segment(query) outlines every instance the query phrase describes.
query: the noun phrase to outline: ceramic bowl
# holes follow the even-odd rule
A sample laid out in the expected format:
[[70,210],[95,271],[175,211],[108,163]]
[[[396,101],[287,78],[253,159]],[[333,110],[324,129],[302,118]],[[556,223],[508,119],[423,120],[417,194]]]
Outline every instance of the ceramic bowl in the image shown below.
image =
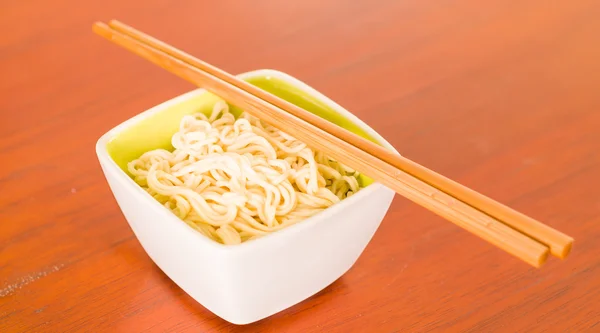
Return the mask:
[[[179,122],[184,115],[199,112],[209,112],[218,98],[202,89],[198,89],[165,102],[127,120],[102,136],[97,142],[96,152],[105,176],[119,207],[145,252],[169,278],[200,304],[218,316],[234,324],[246,324],[265,318],[300,302],[328,286],[350,269],[357,260],[378,228],[392,201],[395,192],[386,187],[363,177],[360,182],[365,187],[354,195],[299,223],[255,240],[232,246],[225,246],[207,238],[186,224],[153,198],[134,182],[126,170],[126,164],[148,150],[159,148],[170,149],[170,137],[178,130]],[[284,99],[394,151],[393,147],[372,129],[349,112],[323,95],[291,76],[274,70],[256,70],[238,76],[243,79]]]

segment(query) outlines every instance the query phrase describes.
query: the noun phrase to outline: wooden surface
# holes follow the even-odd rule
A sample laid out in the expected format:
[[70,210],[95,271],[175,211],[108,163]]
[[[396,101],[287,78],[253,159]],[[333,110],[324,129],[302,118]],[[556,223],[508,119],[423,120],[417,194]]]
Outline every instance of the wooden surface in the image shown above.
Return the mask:
[[[357,332],[370,330],[376,332],[479,332],[600,332],[600,19],[599,1],[383,1],[355,0],[251,1],[118,1],[0,1],[0,332],[65,332],[70,331],[153,332],[190,331],[213,332]],[[552,260],[539,271],[398,196],[380,228],[355,266],[339,280],[303,303],[249,326],[233,326],[213,315],[175,286],[148,258],[128,227],[110,192],[95,157],[94,144],[101,134],[124,120],[156,104],[192,89],[191,85],[92,34],[92,22],[117,18],[233,73],[262,68],[276,68],[301,79],[345,106],[386,137],[402,154],[575,237],[574,253],[565,261]]]

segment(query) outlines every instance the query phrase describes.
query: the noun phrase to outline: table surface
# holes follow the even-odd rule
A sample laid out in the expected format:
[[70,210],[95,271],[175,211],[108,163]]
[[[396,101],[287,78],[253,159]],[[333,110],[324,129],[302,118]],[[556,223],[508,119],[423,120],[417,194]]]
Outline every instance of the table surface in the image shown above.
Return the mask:
[[[483,1],[305,0],[283,1],[122,1],[30,0],[0,2],[0,162],[0,331],[112,331],[135,332],[193,331],[212,332],[320,331],[351,332],[369,328],[378,332],[475,331],[479,332],[600,331],[600,111],[600,3],[596,1]],[[574,253],[565,261],[554,260],[537,270],[405,199],[398,196],[376,234],[352,270],[322,292],[289,309],[254,324],[236,327],[210,313],[169,280],[148,258],[125,221],[105,181],[94,152],[95,142],[105,131],[143,110],[194,88],[186,82],[91,33],[92,22],[117,18],[235,74],[264,67],[282,70],[308,83],[350,110],[387,138],[404,155],[575,237]]]

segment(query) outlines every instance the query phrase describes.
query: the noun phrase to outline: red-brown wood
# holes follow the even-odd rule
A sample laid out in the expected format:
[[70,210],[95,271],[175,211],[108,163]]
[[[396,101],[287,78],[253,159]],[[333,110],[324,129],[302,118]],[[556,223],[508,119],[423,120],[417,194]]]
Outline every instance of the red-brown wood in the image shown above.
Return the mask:
[[[280,332],[284,331],[385,332],[465,331],[508,332],[600,330],[600,141],[600,4],[596,1],[341,1],[129,1],[27,1],[0,2],[0,332],[124,331]],[[175,286],[147,257],[124,220],[104,180],[94,153],[95,140],[106,130],[137,113],[191,89],[191,85],[91,33],[92,22],[117,18],[233,73],[262,68],[276,68],[304,80],[358,115],[394,144],[403,155],[529,215],[575,238],[573,252],[565,262],[553,259],[538,271],[405,199],[397,197],[383,224],[355,266],[343,277],[317,295],[281,313],[249,326],[233,326],[213,315]]]

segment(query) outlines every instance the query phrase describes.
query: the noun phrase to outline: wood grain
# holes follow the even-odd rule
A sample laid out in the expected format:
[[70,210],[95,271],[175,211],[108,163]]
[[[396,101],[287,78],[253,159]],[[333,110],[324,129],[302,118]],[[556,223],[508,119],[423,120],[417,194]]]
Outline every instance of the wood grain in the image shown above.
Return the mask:
[[[600,197],[597,190],[600,183],[600,38],[600,4],[596,1],[356,1],[193,1],[97,2],[28,0],[0,2],[0,115],[0,332],[85,331],[319,332],[404,331],[526,332],[549,331],[593,332],[600,329]],[[210,313],[175,286],[147,257],[123,218],[103,178],[94,153],[95,140],[106,130],[139,112],[193,88],[187,83],[107,43],[90,32],[90,23],[116,17],[233,73],[272,67],[296,76],[345,106],[381,133],[404,155],[558,229],[576,238],[573,252],[567,261],[552,260],[538,271],[404,199],[398,197],[371,243],[351,271],[319,294],[279,314],[247,326],[232,326]]]

